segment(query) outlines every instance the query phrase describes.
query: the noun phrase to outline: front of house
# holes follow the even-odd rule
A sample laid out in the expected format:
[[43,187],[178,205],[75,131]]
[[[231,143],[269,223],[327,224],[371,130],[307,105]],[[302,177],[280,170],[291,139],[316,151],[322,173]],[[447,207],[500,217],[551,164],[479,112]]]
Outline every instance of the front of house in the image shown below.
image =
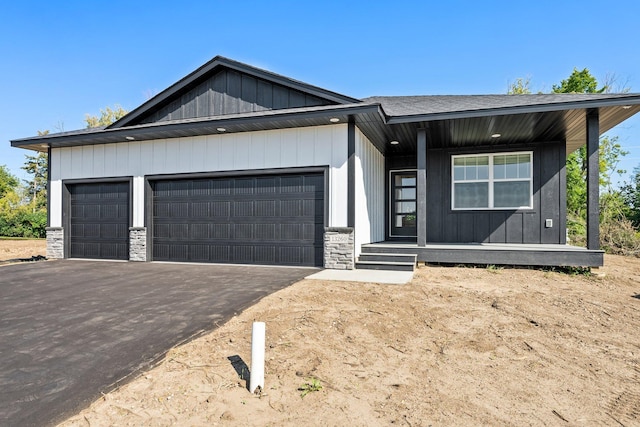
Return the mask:
[[[603,257],[598,245],[598,136],[640,111],[640,94],[592,94],[439,96],[352,98],[218,56],[110,126],[14,140],[13,146],[49,153],[49,226],[46,233],[49,258],[77,258],[311,266],[337,268],[367,267],[393,253],[413,254],[419,261],[465,263],[601,266]],[[589,155],[588,249],[567,246],[565,156],[586,143]]]

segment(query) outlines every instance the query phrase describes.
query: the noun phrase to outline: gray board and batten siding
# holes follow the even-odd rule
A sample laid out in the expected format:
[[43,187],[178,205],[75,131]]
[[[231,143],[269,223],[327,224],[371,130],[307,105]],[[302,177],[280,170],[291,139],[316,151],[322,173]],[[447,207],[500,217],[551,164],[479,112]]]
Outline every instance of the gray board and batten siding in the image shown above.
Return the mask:
[[170,98],[150,112],[139,118],[135,124],[139,124],[236,114],[257,112],[261,111],[331,105],[336,103],[297,90],[273,83],[229,69],[222,69],[212,76],[201,82],[185,93],[179,94],[174,98]]
[[[481,154],[483,150],[474,149],[473,151],[431,149],[427,151],[427,241],[437,243],[507,243],[530,244],[566,244],[565,226],[566,206],[565,143],[546,143],[528,146],[510,147],[510,150],[533,150],[533,209],[503,210],[451,210],[451,156],[461,154]],[[552,227],[545,227],[545,219],[553,219]],[[492,147],[485,152],[495,152],[497,147]]]

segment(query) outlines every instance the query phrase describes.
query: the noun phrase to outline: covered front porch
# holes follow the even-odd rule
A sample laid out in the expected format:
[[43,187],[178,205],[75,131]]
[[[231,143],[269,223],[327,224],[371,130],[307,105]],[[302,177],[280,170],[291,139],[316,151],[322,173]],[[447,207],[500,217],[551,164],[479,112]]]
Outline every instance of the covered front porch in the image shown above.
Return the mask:
[[417,255],[417,262],[458,264],[522,265],[533,266],[596,267],[603,266],[604,254],[602,250],[589,249],[563,244],[517,244],[495,243],[426,243],[422,245],[412,242],[387,241],[376,243],[364,244],[361,248],[361,254],[406,254]]

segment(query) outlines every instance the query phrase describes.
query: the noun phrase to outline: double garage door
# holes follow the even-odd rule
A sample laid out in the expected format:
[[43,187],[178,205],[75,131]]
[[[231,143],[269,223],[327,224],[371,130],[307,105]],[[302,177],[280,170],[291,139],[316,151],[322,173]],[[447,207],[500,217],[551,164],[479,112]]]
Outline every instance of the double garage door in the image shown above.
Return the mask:
[[[207,262],[243,264],[261,264],[321,266],[323,258],[324,196],[324,174],[315,173],[206,178],[150,180],[152,214],[148,219],[148,232],[152,233],[152,259],[158,261]],[[72,201],[71,257],[127,259],[128,250],[123,254],[109,245],[118,244],[128,249],[128,215],[124,224],[109,228],[103,220],[116,221],[107,207],[114,203],[113,198],[104,195],[114,193],[105,186],[123,185],[119,201],[129,203],[129,183],[115,184],[82,184],[69,187]],[[93,220],[92,242],[87,242],[86,231]],[[84,193],[94,191],[93,196],[73,197],[81,187]],[[92,212],[91,219],[78,214]],[[118,208],[118,212],[129,212],[128,207]],[[122,229],[127,232],[123,241]],[[101,221],[94,221],[97,214]]]

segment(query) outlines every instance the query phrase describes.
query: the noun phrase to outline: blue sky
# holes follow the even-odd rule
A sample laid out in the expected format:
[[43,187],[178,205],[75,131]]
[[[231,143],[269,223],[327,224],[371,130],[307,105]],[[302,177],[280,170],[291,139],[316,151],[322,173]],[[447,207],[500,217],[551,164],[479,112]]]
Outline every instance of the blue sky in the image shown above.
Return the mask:
[[[21,169],[27,151],[10,147],[9,140],[34,135],[40,130],[71,130],[84,127],[84,114],[98,114],[101,108],[118,103],[129,111],[215,56],[221,55],[357,98],[378,95],[473,94],[505,93],[509,84],[519,77],[530,77],[534,91],[548,91],[577,68],[587,67],[601,81],[612,72],[634,92],[640,92],[640,38],[637,31],[640,2],[628,0],[605,3],[601,1],[421,1],[376,2],[372,1],[272,1],[268,2],[197,0],[187,2],[131,1],[92,2],[69,0],[63,2],[26,0],[3,5],[0,17],[0,162],[21,178],[26,177]],[[630,153],[620,165],[630,171],[640,164],[640,117],[634,117],[612,131]]]

